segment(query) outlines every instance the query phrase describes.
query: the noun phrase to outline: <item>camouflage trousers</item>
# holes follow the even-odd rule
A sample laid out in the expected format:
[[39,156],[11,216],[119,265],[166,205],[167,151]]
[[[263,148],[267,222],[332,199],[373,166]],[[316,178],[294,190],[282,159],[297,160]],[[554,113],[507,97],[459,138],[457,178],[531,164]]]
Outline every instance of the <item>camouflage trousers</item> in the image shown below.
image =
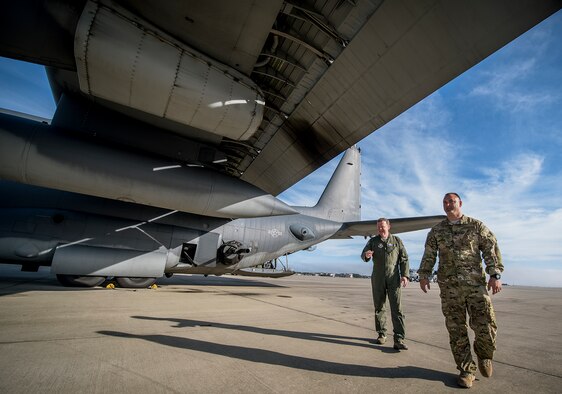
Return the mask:
[[372,278],[372,292],[375,311],[375,328],[378,334],[386,336],[387,329],[386,326],[386,302],[387,296],[389,301],[395,341],[405,339],[405,325],[404,321],[405,317],[401,308],[401,290],[399,282],[396,286],[389,286],[385,284],[376,282]]
[[443,315],[445,316],[446,326],[449,333],[450,346],[458,369],[462,372],[475,372],[477,368],[471,353],[466,316],[468,311],[469,324],[475,335],[474,344],[474,350],[478,359],[492,359],[496,346],[497,325],[491,300],[485,286],[477,286],[462,284],[456,281],[449,281],[444,283],[439,281]]

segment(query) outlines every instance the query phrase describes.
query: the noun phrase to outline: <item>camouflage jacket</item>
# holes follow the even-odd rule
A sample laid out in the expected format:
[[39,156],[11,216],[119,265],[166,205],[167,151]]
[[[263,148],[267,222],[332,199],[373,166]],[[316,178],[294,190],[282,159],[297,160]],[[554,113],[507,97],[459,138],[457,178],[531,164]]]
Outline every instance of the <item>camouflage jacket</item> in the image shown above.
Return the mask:
[[398,278],[401,276],[409,277],[409,262],[406,250],[400,238],[391,234],[385,241],[378,235],[370,239],[365,246],[360,257],[366,262],[370,260],[365,258],[365,253],[368,249],[373,251],[373,277],[385,277],[389,278],[395,276]]
[[445,282],[453,277],[462,282],[473,285],[486,284],[486,279],[482,267],[482,256],[486,264],[486,273],[491,274],[501,273],[503,269],[502,259],[495,236],[481,221],[463,215],[457,224],[452,224],[446,219],[434,226],[430,231],[427,237],[424,254],[418,272],[420,279],[425,279],[431,276],[437,255],[439,256],[439,265],[437,274],[438,282]]

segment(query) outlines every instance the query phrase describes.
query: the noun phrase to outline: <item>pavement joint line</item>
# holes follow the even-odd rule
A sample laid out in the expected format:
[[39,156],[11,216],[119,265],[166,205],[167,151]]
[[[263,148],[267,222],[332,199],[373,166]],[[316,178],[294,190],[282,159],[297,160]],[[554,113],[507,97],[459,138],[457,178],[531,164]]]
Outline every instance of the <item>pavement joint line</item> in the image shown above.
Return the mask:
[[[347,321],[338,320],[337,318],[330,317],[308,312],[287,306],[282,305],[247,295],[237,293],[233,291],[227,291],[213,286],[209,286],[205,288],[211,288],[220,293],[234,295],[262,303],[304,314],[317,318],[331,321],[354,327],[363,329],[374,332],[373,329]],[[8,341],[0,342],[0,345],[4,345],[26,343],[55,342],[79,340],[98,339],[104,336],[90,336],[88,337],[66,338],[58,338],[34,340]],[[494,361],[498,364],[534,373],[552,378],[562,379],[562,375],[554,373],[539,371],[538,370],[517,365],[495,359]],[[49,278],[49,275],[29,280],[23,280],[0,288],[0,297],[10,295],[10,293],[3,294],[1,289],[7,289],[32,283],[37,283]],[[442,350],[449,350],[449,348],[436,345],[409,338],[409,341]],[[40,291],[43,289],[35,289]]]
[[[127,368],[126,368],[121,365],[113,363],[115,362],[108,361],[104,359],[103,361],[109,365],[117,370],[123,371],[143,380],[148,381],[157,386],[163,386],[170,392],[174,393],[179,394],[183,393],[183,391],[179,391],[172,388],[167,385],[162,383],[161,381],[157,381],[151,378]],[[115,374],[117,377],[118,375],[115,370],[111,370],[108,372]],[[76,353],[82,355],[82,353],[76,350],[72,350]]]
[[[260,302],[286,309],[297,312],[320,318],[351,326],[368,330],[374,332],[374,330],[363,326],[351,323],[352,322],[343,321],[333,318],[312,313],[281,305],[270,302],[265,300],[261,300],[253,297],[240,294],[233,293],[218,289],[221,291],[237,296],[250,299],[254,301]],[[494,363],[495,363],[535,373],[562,379],[562,376],[546,372],[536,370],[531,368],[520,366],[505,362],[494,359]],[[444,350],[449,350],[449,348],[420,341],[414,339],[408,338],[408,342],[409,341]]]
[[58,342],[73,341],[77,340],[92,339],[98,339],[104,337],[104,336],[99,335],[97,336],[76,337],[72,338],[58,338],[38,339],[34,339],[15,341],[0,341],[0,345],[20,344],[29,343],[37,343]]
[[[173,393],[182,394],[183,392],[184,391],[179,391],[172,388],[165,384],[164,384],[160,381],[156,381],[153,379],[138,373],[134,371],[127,368],[124,368],[111,362],[108,362],[109,365],[117,369],[119,369],[137,377],[138,378],[149,381],[157,386],[164,386],[168,391]],[[111,371],[109,372],[115,373],[115,371]]]
[[[265,381],[250,368],[247,367],[243,364],[235,363],[237,369],[241,370],[245,373],[252,377],[260,384],[266,388],[271,392],[276,393],[281,393],[281,391],[279,391],[275,390],[272,386],[265,383]],[[254,387],[254,391],[260,391],[255,388]]]
[[[72,338],[65,338],[63,339],[59,338],[39,340],[30,340],[7,342],[0,342],[0,345],[9,344],[33,343],[48,342],[52,342],[69,341],[85,339],[93,339],[108,338],[102,334],[97,336],[86,337]],[[164,385],[159,381],[155,381],[152,379],[142,375],[136,372],[118,365],[111,362],[108,362],[109,365],[116,368],[127,372],[131,374],[161,386]],[[175,390],[173,388],[166,386],[166,389],[171,392],[179,394],[183,392]],[[115,373],[115,371],[111,371],[109,372]]]

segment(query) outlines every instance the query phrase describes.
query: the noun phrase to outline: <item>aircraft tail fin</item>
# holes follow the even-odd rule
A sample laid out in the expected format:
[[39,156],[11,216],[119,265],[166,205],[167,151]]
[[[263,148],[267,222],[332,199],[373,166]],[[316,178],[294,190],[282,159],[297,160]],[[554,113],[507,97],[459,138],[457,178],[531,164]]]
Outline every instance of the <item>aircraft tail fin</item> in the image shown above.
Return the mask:
[[339,222],[359,221],[361,217],[360,186],[361,160],[360,149],[356,146],[351,146],[344,154],[317,204],[313,207],[292,207],[300,212],[307,215],[326,219]]

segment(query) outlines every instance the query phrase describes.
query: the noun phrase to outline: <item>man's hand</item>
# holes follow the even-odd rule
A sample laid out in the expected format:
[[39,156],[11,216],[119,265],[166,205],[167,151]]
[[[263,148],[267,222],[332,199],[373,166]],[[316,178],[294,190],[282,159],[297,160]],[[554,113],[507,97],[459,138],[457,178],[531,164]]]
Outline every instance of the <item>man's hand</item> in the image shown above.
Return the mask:
[[367,250],[364,255],[365,255],[365,260],[367,260],[371,259],[372,255],[373,255],[373,251],[371,250]]
[[419,285],[420,283],[420,288],[426,293],[428,292],[426,291],[430,289],[430,284],[429,279],[425,278],[427,279],[420,279]]
[[490,277],[490,278],[487,285],[487,289],[492,291],[493,294],[496,294],[501,291],[502,287],[502,285],[501,280],[497,279],[493,278],[495,277]]
[[405,288],[407,285],[409,281],[410,280],[406,277],[402,276],[400,280],[401,286]]

